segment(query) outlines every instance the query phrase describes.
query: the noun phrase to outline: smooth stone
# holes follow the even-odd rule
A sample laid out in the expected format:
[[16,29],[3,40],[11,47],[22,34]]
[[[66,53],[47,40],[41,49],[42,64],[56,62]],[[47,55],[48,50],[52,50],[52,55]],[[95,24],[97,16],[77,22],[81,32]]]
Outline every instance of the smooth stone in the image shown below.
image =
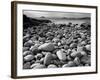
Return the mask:
[[31,43],[27,42],[25,42],[24,45],[24,47],[31,47],[33,45]]
[[56,54],[52,54],[53,58],[56,59],[58,58]]
[[83,46],[79,47],[79,45],[77,48],[77,52],[80,52],[85,50],[85,47]]
[[35,44],[35,46],[40,46],[40,42],[36,40],[32,42],[36,43]]
[[77,65],[81,67],[85,65],[82,64]]
[[68,44],[68,45],[72,43],[73,39],[73,37],[69,37],[71,38],[67,39],[66,44]]
[[61,46],[61,44],[62,43],[58,42],[58,46]]
[[30,69],[30,62],[26,62],[25,64],[24,62],[23,69]]
[[23,52],[30,50],[29,49],[29,47],[23,47]]
[[30,37],[29,33],[28,35],[23,36],[23,39],[25,39],[29,37]]
[[58,38],[53,38],[52,42],[53,41],[57,43],[61,40]]
[[31,64],[35,63],[35,60],[33,60],[30,62]]
[[84,56],[81,58],[81,62],[85,64],[91,64],[91,56]]
[[91,51],[91,45],[87,45],[85,46],[86,50]]
[[36,60],[35,63],[41,63],[41,61],[40,60]]
[[45,55],[44,59],[44,63],[45,65],[49,65],[53,59],[53,57],[51,53],[49,52]]
[[76,50],[76,48],[74,48],[70,51],[74,52],[78,52]]
[[57,66],[53,64],[51,64],[47,66],[49,67],[47,68],[57,68]]
[[33,53],[30,51],[24,51],[23,54],[23,56],[25,56]]
[[45,43],[41,45],[37,48],[40,50],[49,51],[53,51],[54,49],[54,45],[51,43]]
[[56,54],[56,52],[60,49],[55,49],[52,53],[52,54]]
[[62,61],[61,59],[60,64],[62,65],[67,64],[68,61]]
[[64,45],[64,49],[66,50],[70,47],[68,45]]
[[69,54],[66,58],[68,61],[71,61],[72,59]]
[[78,42],[78,39],[74,39],[73,42],[76,43]]
[[56,66],[61,65],[63,64],[58,60],[53,60],[53,64],[58,65]]
[[45,42],[45,37],[41,38],[43,37],[39,37],[39,41],[41,42]]
[[87,38],[86,37],[84,34],[81,34],[81,37],[83,40]]
[[81,57],[82,56],[80,52],[75,51],[70,54],[71,56],[71,57],[75,58],[76,57]]
[[81,55],[83,56],[87,56],[87,53],[85,51],[81,51]]
[[79,44],[82,40],[81,38],[78,38],[78,39]]
[[51,52],[46,52],[42,51],[42,54],[45,55],[48,53],[49,53]]
[[40,65],[36,65],[33,69],[39,69],[46,68],[46,66],[42,64],[38,64]]
[[44,56],[40,53],[39,52],[36,56],[35,55],[36,59],[38,59],[38,60],[42,58]]
[[38,45],[33,45],[35,46],[31,46],[30,51],[32,51],[35,56],[38,52],[40,52],[38,49]]
[[76,64],[72,61],[67,62],[69,63],[63,65],[62,67],[64,68],[65,67],[74,67],[75,65]]
[[30,40],[24,43],[24,47],[29,47],[33,45],[33,42]]
[[77,66],[80,64],[80,60],[79,57],[75,57],[74,62]]
[[91,66],[89,64],[85,64],[85,66]]
[[56,54],[60,60],[66,60],[66,53],[63,52],[63,50],[59,50],[59,52],[58,50]]
[[85,46],[87,44],[86,41],[82,41],[81,44],[83,46]]
[[43,63],[44,62],[44,58],[41,58],[40,61],[40,63]]
[[61,42],[61,44],[66,44],[66,39],[62,39]]
[[47,40],[52,40],[53,38],[53,36],[49,36],[48,38],[47,36]]
[[33,41],[32,40],[28,40],[30,41],[26,41],[28,42],[32,44],[33,44]]
[[39,63],[33,63],[30,67],[30,68],[34,68],[36,66],[41,64]]
[[77,44],[75,43],[71,43],[70,46],[70,48],[76,48],[77,46]]
[[29,40],[30,35],[29,34],[23,37],[23,42],[25,42]]
[[30,55],[25,56],[24,59],[26,61],[30,61],[35,58],[34,57],[34,56],[30,54]]
[[51,32],[47,32],[46,35],[46,36],[50,36],[55,35]]
[[73,50],[69,49],[67,51],[67,55],[70,55],[72,51]]

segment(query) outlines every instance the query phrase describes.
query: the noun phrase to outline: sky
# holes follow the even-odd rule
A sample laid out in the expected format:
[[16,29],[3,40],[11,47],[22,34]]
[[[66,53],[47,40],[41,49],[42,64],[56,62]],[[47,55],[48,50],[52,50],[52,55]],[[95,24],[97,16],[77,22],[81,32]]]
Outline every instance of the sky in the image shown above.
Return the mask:
[[75,18],[88,17],[90,17],[90,13],[83,13],[69,12],[59,12],[45,11],[33,11],[29,10],[31,11],[28,10],[27,11],[23,11],[23,14],[28,15],[26,16],[34,18],[37,17],[42,17],[42,16],[50,18],[60,18],[64,17]]

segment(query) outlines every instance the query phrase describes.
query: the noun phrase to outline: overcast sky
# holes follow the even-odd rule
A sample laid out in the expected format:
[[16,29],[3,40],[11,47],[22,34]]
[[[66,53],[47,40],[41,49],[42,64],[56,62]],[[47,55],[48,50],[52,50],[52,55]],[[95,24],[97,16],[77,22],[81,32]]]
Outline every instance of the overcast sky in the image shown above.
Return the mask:
[[60,18],[65,17],[77,18],[86,17],[90,17],[90,13],[82,13],[68,12],[57,12],[43,11],[23,11],[23,14],[27,15],[28,17],[32,17],[32,18],[44,16],[44,17],[55,18],[59,18],[62,17]]

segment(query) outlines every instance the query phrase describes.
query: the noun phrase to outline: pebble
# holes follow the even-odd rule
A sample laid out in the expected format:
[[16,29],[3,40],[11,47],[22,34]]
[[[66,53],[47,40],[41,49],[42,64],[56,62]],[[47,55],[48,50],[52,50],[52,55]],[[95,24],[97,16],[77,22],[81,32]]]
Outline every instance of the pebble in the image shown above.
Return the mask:
[[24,51],[23,54],[23,56],[25,56],[33,53],[30,51]]
[[72,61],[67,62],[69,63],[63,65],[62,67],[64,68],[65,67],[74,67],[75,65],[76,64]]
[[30,69],[30,62],[26,62],[23,66],[23,69]]
[[83,46],[79,47],[79,45],[77,48],[77,52],[80,52],[85,50],[85,47]]
[[85,66],[89,66],[89,64],[85,64]]
[[68,61],[71,61],[72,59],[69,54],[66,58]]
[[31,52],[35,55],[39,52],[41,51],[39,50],[38,49],[38,45],[33,45],[35,46],[31,46],[30,51],[33,51]]
[[71,57],[75,58],[76,57],[81,57],[82,56],[80,52],[75,51],[71,53]]
[[47,66],[49,67],[47,68],[57,68],[57,66],[53,64],[51,64]]
[[87,56],[87,53],[85,51],[81,51],[81,55],[83,56]]
[[58,46],[61,46],[61,42],[58,42]]
[[54,60],[55,59],[56,60],[58,58],[56,54],[52,54]]
[[41,64],[39,63],[33,63],[30,67],[30,68],[34,68],[36,66]]
[[58,65],[62,65],[62,63],[58,60],[53,60],[53,64]]
[[46,68],[46,66],[41,64],[37,65],[33,68],[36,69],[41,69]]
[[45,37],[41,37],[43,38],[39,37],[39,41],[41,42],[45,42]]
[[72,51],[73,50],[69,49],[67,51],[67,55],[70,55]]
[[81,62],[85,64],[91,64],[91,57],[89,56],[84,56],[81,58]]
[[23,42],[25,42],[29,40],[30,35],[29,34],[23,37]]
[[40,50],[49,51],[53,51],[54,49],[54,45],[51,43],[45,43],[41,45],[37,48]]
[[58,50],[56,54],[57,56],[60,60],[66,60],[66,52],[65,54],[62,50],[59,50],[59,52]]
[[39,53],[34,57],[39,60],[44,56],[40,53]]
[[44,59],[44,63],[45,65],[49,65],[53,59],[53,57],[51,53],[49,52],[45,55]]
[[44,61],[44,57],[40,59],[40,63],[42,63],[42,65]]
[[70,46],[70,48],[76,48],[77,46],[77,44],[75,43],[71,43]]
[[33,42],[30,40],[24,43],[25,48],[26,47],[29,47],[33,45]]
[[85,46],[86,50],[91,51],[91,45],[87,45]]
[[64,49],[66,50],[70,47],[68,45],[64,45]]
[[30,50],[29,49],[29,47],[23,47],[23,52]]
[[30,62],[31,64],[35,63],[35,60],[33,60]]
[[55,37],[56,38],[53,38],[52,42],[53,40],[56,44],[57,43],[61,40],[59,38]]
[[41,63],[41,61],[37,59],[35,62],[36,63]]
[[66,44],[66,40],[64,39],[62,39],[61,42],[61,44]]
[[85,46],[87,44],[86,41],[82,41],[81,44],[81,46]]
[[26,61],[30,61],[35,58],[34,57],[34,56],[30,54],[30,55],[25,56],[24,59]]
[[79,57],[75,57],[74,62],[77,66],[80,65],[80,61]]

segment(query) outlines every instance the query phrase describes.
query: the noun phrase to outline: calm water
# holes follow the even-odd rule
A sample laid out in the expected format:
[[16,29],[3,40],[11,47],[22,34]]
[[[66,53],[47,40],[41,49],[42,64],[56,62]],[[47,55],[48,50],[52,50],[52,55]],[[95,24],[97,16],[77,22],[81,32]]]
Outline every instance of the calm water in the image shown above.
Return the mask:
[[90,23],[90,20],[67,20],[63,19],[59,20],[52,19],[51,21],[57,24],[68,24],[70,22],[73,24],[79,24],[79,25],[86,22]]

